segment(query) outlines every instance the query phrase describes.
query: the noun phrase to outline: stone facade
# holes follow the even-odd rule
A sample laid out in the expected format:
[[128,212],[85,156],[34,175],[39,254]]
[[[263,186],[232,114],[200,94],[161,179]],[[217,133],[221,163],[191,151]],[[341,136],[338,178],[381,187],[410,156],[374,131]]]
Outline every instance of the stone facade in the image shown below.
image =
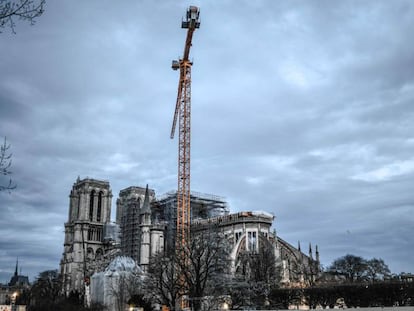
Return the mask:
[[193,231],[205,230],[213,226],[223,234],[230,248],[231,270],[233,274],[238,272],[242,269],[243,261],[243,256],[246,252],[255,253],[259,252],[261,247],[270,249],[274,255],[276,260],[275,265],[280,274],[281,283],[285,286],[294,287],[308,285],[314,282],[320,272],[319,252],[316,245],[315,260],[313,257],[311,245],[308,256],[301,252],[300,247],[297,249],[276,235],[276,231],[271,229],[275,218],[272,214],[261,211],[246,211],[205,219],[198,219],[193,221],[192,226]]
[[82,180],[78,178],[72,188],[69,198],[69,211],[68,220],[65,224],[65,232],[64,249],[60,265],[61,271],[63,278],[63,288],[65,293],[68,294],[72,291],[77,291],[83,294],[85,284],[88,285],[90,276],[96,271],[100,270],[103,265],[116,255],[117,251],[116,241],[110,236],[105,236],[107,232],[113,231],[110,223],[112,194],[109,183],[110,182],[87,178]]

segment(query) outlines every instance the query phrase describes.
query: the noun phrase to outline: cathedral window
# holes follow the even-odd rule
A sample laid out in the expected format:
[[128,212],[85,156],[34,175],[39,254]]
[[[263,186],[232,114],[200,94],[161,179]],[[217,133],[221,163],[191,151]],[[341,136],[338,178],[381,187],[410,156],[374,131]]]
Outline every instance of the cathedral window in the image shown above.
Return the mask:
[[96,241],[102,241],[102,229],[101,231],[98,227],[97,232]]
[[92,226],[88,231],[88,240],[91,241],[97,241],[101,242],[102,240],[103,234],[102,228]]
[[249,230],[248,235],[248,250],[253,252],[257,251],[257,249],[256,245],[257,239],[256,232],[254,231],[250,232]]
[[235,240],[236,244],[239,240],[242,234],[242,232],[236,232],[235,235],[236,242]]
[[76,219],[80,218],[79,217],[80,205],[80,197],[78,197],[77,200],[77,204],[76,215]]
[[103,195],[102,190],[101,192],[99,192],[98,200],[97,215],[97,219],[96,219],[99,223],[101,220],[101,215],[102,203]]
[[94,252],[92,248],[88,248],[87,251],[87,259],[89,260],[93,260],[94,258]]
[[98,260],[101,260],[103,257],[103,250],[100,248],[98,248],[96,252],[96,256],[94,257]]
[[89,215],[89,219],[92,220],[93,220],[93,216],[94,202],[95,194],[95,190],[92,190],[90,194],[90,198]]

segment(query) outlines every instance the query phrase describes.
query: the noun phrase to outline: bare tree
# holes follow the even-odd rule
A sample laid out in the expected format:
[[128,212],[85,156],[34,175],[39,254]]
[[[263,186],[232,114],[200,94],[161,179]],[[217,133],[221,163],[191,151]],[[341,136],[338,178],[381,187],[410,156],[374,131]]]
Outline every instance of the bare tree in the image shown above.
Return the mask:
[[147,300],[153,301],[159,304],[168,306],[170,310],[174,310],[176,303],[180,297],[180,286],[179,277],[177,273],[177,261],[174,252],[172,251],[165,253],[161,252],[152,257],[151,257],[148,269],[148,272],[144,280],[145,296]]
[[329,280],[329,276],[340,277],[344,280],[350,282],[354,282],[369,281],[374,282],[383,280],[389,278],[391,275],[389,268],[385,263],[383,259],[374,258],[367,260],[359,256],[351,255],[348,254],[335,260],[332,264],[327,270],[324,277]]
[[373,282],[389,277],[391,273],[388,266],[385,263],[383,259],[372,258],[372,259],[367,261],[367,275],[369,279]]
[[181,266],[181,272],[185,279],[189,296],[193,309],[197,311],[202,308],[202,303],[205,297],[214,297],[223,294],[223,289],[226,277],[229,273],[229,256],[227,250],[230,248],[225,244],[226,242],[221,233],[213,228],[194,233],[190,243],[185,250],[187,253],[188,262],[186,263],[180,260]]
[[[4,139],[4,143],[0,146],[0,175],[7,176],[12,174],[11,170],[10,170],[12,163],[12,155],[9,151],[10,147],[10,143],[9,145],[7,142],[6,136]],[[5,190],[9,191],[15,189],[17,185],[13,184],[11,177],[6,185],[1,185],[0,183],[0,191],[4,191]]]
[[58,270],[48,270],[40,273],[37,279],[31,288],[31,305],[34,310],[52,310],[55,305],[60,301],[62,297],[60,295],[62,286],[61,284],[61,280],[57,271]]
[[111,281],[109,286],[109,290],[108,295],[112,297],[113,299],[114,306],[116,311],[121,311],[125,309],[126,302],[128,298],[127,289],[128,284],[125,275],[120,275],[118,276],[112,276]]
[[[223,294],[222,290],[224,285],[223,278],[226,277],[229,266],[227,250],[223,237],[219,233],[211,231],[206,231],[196,232],[192,234],[191,241],[178,251],[172,250],[166,253],[161,253],[151,258],[147,276],[145,280],[146,297],[160,304],[168,306],[170,310],[174,310],[179,299],[183,295],[188,297],[193,309],[197,311],[201,309],[202,303],[207,296],[212,297]],[[185,252],[187,260],[185,261],[180,257]]]
[[30,22],[32,26],[35,22],[36,18],[43,14],[45,4],[45,0],[0,0],[0,28],[10,27],[11,31],[15,34],[15,19],[18,19]]
[[349,282],[358,282],[363,280],[366,278],[367,268],[367,261],[362,257],[349,254],[335,260],[329,268],[328,271],[331,273],[342,276]]
[[265,283],[270,285],[277,284],[279,280],[279,274],[276,268],[276,260],[273,251],[270,245],[263,243],[257,252],[250,254],[251,280],[257,283]]
[[231,288],[233,302],[233,306],[250,305],[253,303],[260,304],[266,304],[270,290],[278,285],[280,280],[280,270],[277,266],[275,256],[270,243],[266,239],[262,238],[259,245],[260,246],[258,250],[250,251],[245,250],[239,253],[239,263]]
[[137,273],[130,273],[130,274],[119,272],[121,273],[114,274],[109,285],[109,290],[108,295],[113,298],[114,306],[117,311],[123,311],[130,298],[140,293],[141,287],[141,276]]

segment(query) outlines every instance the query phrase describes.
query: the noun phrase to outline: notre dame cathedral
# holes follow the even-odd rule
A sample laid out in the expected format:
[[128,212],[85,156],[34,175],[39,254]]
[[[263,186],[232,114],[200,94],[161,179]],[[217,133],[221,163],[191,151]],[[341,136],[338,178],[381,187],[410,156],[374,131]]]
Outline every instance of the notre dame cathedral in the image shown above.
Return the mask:
[[[88,178],[82,180],[78,177],[70,193],[68,220],[65,225],[64,249],[60,265],[63,278],[64,291],[67,295],[71,292],[83,292],[93,274],[104,270],[114,258],[121,255],[131,257],[145,273],[147,269],[150,256],[173,246],[176,222],[176,192],[171,192],[157,197],[152,189],[133,186],[121,190],[116,201],[116,223],[111,223],[111,213],[112,193],[109,182]],[[257,251],[262,247],[269,247],[274,254],[279,268],[281,283],[286,286],[298,286],[317,277],[320,270],[319,253],[317,245],[313,254],[311,244],[307,255],[300,250],[300,245],[296,248],[279,237],[272,228],[274,219],[272,214],[261,211],[250,211],[230,213],[225,198],[213,195],[191,192],[191,212],[192,230],[205,230],[213,225],[223,233],[223,238],[228,240],[231,270],[236,273],[241,264],[241,257],[244,251]]]

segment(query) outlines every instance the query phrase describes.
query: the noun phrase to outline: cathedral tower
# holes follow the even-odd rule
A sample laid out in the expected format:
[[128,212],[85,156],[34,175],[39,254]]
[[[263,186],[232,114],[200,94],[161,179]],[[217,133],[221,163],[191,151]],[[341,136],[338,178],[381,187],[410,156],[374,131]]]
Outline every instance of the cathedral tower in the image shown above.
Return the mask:
[[122,255],[133,258],[140,265],[141,237],[141,212],[146,196],[148,196],[148,200],[150,201],[154,200],[155,196],[154,190],[135,186],[132,186],[120,191],[117,201],[117,213],[116,218],[121,230],[121,243]]
[[72,291],[77,291],[82,293],[85,283],[88,283],[89,278],[98,267],[96,265],[101,261],[108,250],[108,246],[104,241],[104,228],[110,223],[112,194],[108,180],[104,181],[87,178],[82,180],[78,177],[72,188],[70,195],[69,210],[68,220],[65,224],[65,233],[64,250],[61,262],[61,273],[63,277],[63,289],[67,295]]

